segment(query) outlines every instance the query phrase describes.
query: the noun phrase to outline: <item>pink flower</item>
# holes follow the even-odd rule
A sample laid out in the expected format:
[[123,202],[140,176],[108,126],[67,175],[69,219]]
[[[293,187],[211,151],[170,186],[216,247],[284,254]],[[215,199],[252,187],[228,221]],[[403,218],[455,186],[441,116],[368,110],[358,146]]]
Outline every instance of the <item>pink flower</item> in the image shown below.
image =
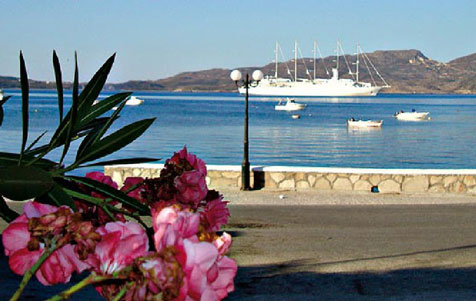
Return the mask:
[[88,258],[88,262],[93,266],[96,272],[106,274],[111,274],[124,268],[132,263],[134,259],[144,255],[148,249],[148,239],[146,234],[142,227],[138,224],[133,222],[111,222],[97,229],[97,232],[102,235],[102,240],[98,243],[97,243],[94,255]]
[[174,206],[162,208],[160,211],[152,210],[152,214],[153,228],[155,232],[154,237],[155,247],[158,252],[167,246],[173,246],[182,244],[181,240],[185,238],[189,238],[197,234],[199,225],[199,215],[196,213],[192,213],[188,211],[180,211]]
[[[79,212],[81,212],[86,219],[91,221],[93,225],[98,226],[103,225],[109,222],[113,221],[109,215],[101,208],[97,206],[82,200],[75,200],[75,204],[78,208]],[[107,176],[100,172],[91,172],[86,174],[86,177],[97,181],[110,186],[115,189],[118,189],[118,185],[114,182],[110,176]],[[85,193],[97,198],[106,199],[107,197],[85,186],[81,185],[80,187]],[[114,213],[114,219],[125,222],[125,219],[123,215],[119,213]],[[116,205],[118,202],[114,200],[109,202],[110,205]]]
[[[35,202],[27,202],[22,209],[24,213],[12,222],[9,225],[4,231],[2,235],[2,239],[5,250],[5,255],[9,256],[9,264],[12,271],[17,274],[22,275],[36,263],[44,251],[44,243],[38,243],[37,249],[30,251],[28,247],[31,237],[28,227],[29,220],[32,218],[38,218],[44,215],[56,212],[60,208]],[[51,285],[59,283],[65,283],[69,281],[72,273],[75,271],[79,273],[89,267],[89,265],[81,261],[75,252],[72,244],[67,244],[52,253],[45,261],[35,275],[42,284],[47,285]]]
[[144,183],[144,178],[140,177],[129,177],[125,179],[123,187],[120,190],[124,192],[128,191],[130,188],[139,184],[143,185],[140,185],[135,189],[127,193],[127,195],[131,197],[136,199],[142,203],[145,203],[146,200],[143,197],[144,188],[143,181]]
[[[118,187],[117,183],[114,182],[110,176],[107,176],[105,175],[101,172],[90,172],[86,174],[86,178],[89,178],[107,185],[112,187],[113,188],[118,189]],[[100,198],[104,198],[104,196],[93,191],[91,194],[91,196]]]
[[223,232],[222,236],[221,236],[217,238],[212,242],[213,244],[217,249],[220,255],[223,256],[227,253],[231,246],[232,240],[232,239],[231,235],[225,232]]
[[178,200],[186,204],[189,204],[196,208],[200,202],[206,197],[208,190],[206,183],[206,179],[204,174],[196,170],[184,172],[181,176],[175,178],[174,184],[178,192]]
[[220,198],[208,202],[203,210],[200,214],[201,222],[206,226],[206,231],[211,232],[215,232],[219,230],[222,225],[226,224],[230,215],[228,208],[226,208],[228,202],[222,201],[222,196],[218,197]]
[[206,165],[204,161],[198,158],[194,155],[190,153],[187,152],[187,149],[185,145],[184,148],[180,151],[178,153],[174,153],[174,154],[171,159],[166,160],[165,165],[169,164],[184,165],[184,161],[189,164],[192,168],[194,170],[196,170],[205,175],[207,174]]
[[226,297],[228,293],[234,290],[233,280],[236,274],[237,268],[236,263],[232,260],[225,256],[219,256],[218,250],[213,244],[206,242],[194,242],[187,239],[184,242],[184,248],[186,253],[187,259],[184,271],[185,271],[188,288],[187,294],[189,298],[196,300],[220,300]]

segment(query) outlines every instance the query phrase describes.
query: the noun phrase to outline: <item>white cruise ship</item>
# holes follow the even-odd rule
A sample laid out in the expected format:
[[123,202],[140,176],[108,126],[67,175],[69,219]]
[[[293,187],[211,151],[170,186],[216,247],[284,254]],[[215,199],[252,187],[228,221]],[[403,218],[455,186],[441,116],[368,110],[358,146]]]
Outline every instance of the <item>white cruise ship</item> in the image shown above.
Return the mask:
[[[249,87],[248,95],[273,96],[304,96],[308,97],[319,96],[375,96],[381,89],[389,86],[380,75],[374,66],[369,60],[370,64],[374,69],[377,75],[380,77],[384,84],[382,87],[375,84],[367,83],[359,81],[359,55],[357,52],[356,70],[354,74],[350,69],[348,73],[352,75],[353,79],[343,79],[339,78],[338,68],[339,60],[339,46],[341,51],[342,49],[339,42],[336,63],[336,68],[332,68],[332,77],[328,79],[316,78],[315,73],[316,67],[314,66],[314,77],[307,79],[297,78],[297,56],[298,50],[296,41],[295,48],[295,61],[294,79],[282,78],[278,78],[278,44],[276,43],[275,76],[267,76],[257,84]],[[245,88],[238,88],[241,94],[246,93]],[[364,60],[369,58],[363,52]],[[309,70],[306,70],[306,74],[310,75]],[[316,59],[314,56],[314,63],[315,65]],[[288,74],[292,74],[288,69]],[[349,67],[347,60],[346,65]]]

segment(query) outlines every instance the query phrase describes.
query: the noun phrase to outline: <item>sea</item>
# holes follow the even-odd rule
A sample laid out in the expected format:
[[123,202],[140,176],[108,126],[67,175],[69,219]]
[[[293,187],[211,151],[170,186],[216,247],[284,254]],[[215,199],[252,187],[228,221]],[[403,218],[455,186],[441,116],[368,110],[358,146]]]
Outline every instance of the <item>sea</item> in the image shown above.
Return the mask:
[[[307,104],[307,109],[297,112],[274,111],[274,106],[279,102],[277,98],[249,97],[249,160],[252,166],[284,166],[427,169],[476,169],[476,95],[456,95],[382,94],[375,97],[296,98],[297,102]],[[108,156],[107,160],[136,157],[153,157],[162,163],[185,146],[208,164],[221,165],[241,165],[243,158],[244,96],[233,93],[134,92],[135,96],[146,101],[140,106],[126,106],[110,131],[116,130],[132,122],[146,118],[156,118],[155,122],[140,138],[121,150]],[[44,132],[47,132],[38,145],[47,143],[58,124],[58,108],[56,91],[32,90],[29,95],[29,143]],[[5,116],[3,124],[0,128],[0,152],[20,152],[22,126],[21,117],[21,90],[6,89],[4,94],[13,96],[4,106]],[[398,121],[392,115],[397,111],[411,111],[412,110],[430,112],[430,121]],[[351,117],[364,120],[384,120],[381,129],[352,129],[347,127],[346,122]],[[74,143],[65,163],[72,162],[79,143]],[[72,104],[71,91],[65,91],[65,110]],[[62,150],[55,150],[47,158],[58,161]],[[101,167],[81,169],[73,173],[81,174]],[[118,92],[101,93],[99,100]],[[293,119],[292,114],[300,114],[300,119]]]

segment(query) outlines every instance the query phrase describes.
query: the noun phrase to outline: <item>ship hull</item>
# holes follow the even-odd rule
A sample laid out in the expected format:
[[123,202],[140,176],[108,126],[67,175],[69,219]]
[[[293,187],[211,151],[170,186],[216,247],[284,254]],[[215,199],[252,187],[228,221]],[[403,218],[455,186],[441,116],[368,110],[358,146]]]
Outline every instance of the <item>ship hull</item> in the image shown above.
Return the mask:
[[[299,87],[250,87],[248,91],[249,95],[264,96],[272,96],[293,97],[297,96],[310,97],[320,97],[359,96],[376,96],[382,87],[350,87],[330,88],[317,85],[311,85],[307,87],[303,86]],[[245,94],[245,89],[240,87],[239,91],[241,94]]]

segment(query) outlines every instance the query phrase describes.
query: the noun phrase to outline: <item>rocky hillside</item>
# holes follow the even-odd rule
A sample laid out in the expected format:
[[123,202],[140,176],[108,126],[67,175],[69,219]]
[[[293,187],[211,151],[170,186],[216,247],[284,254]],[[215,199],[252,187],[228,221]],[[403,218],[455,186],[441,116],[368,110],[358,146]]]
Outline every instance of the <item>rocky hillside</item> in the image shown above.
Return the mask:
[[[430,59],[418,50],[400,50],[396,51],[377,51],[366,54],[382,76],[391,87],[382,91],[388,93],[471,93],[476,94],[476,53],[444,63]],[[130,81],[118,84],[107,84],[106,89],[139,90],[197,91],[236,91],[235,84],[229,79],[230,69],[210,69],[202,71],[180,73],[172,77],[151,81]],[[384,85],[369,63],[365,64],[364,58],[360,57],[360,81],[367,82],[375,82],[380,85]],[[331,67],[335,66],[335,57],[327,57],[323,59],[318,59],[316,63],[316,75],[320,78],[328,78],[325,67],[330,71]],[[340,56],[340,72],[342,78],[349,78],[347,64],[355,71],[353,63],[356,59],[355,55]],[[307,78],[306,66],[312,76],[313,73],[313,63],[311,58],[298,59],[298,78]],[[274,75],[275,64],[271,63],[264,66],[247,67],[237,68],[244,72],[251,72],[256,69],[260,69],[267,75]],[[19,82],[17,78],[0,76],[0,87],[6,88],[19,87]],[[294,61],[280,62],[278,69],[280,77],[287,77],[288,66],[292,74],[294,70]],[[48,83],[32,81],[32,88],[53,88],[53,83]],[[367,65],[372,72],[368,72]]]

